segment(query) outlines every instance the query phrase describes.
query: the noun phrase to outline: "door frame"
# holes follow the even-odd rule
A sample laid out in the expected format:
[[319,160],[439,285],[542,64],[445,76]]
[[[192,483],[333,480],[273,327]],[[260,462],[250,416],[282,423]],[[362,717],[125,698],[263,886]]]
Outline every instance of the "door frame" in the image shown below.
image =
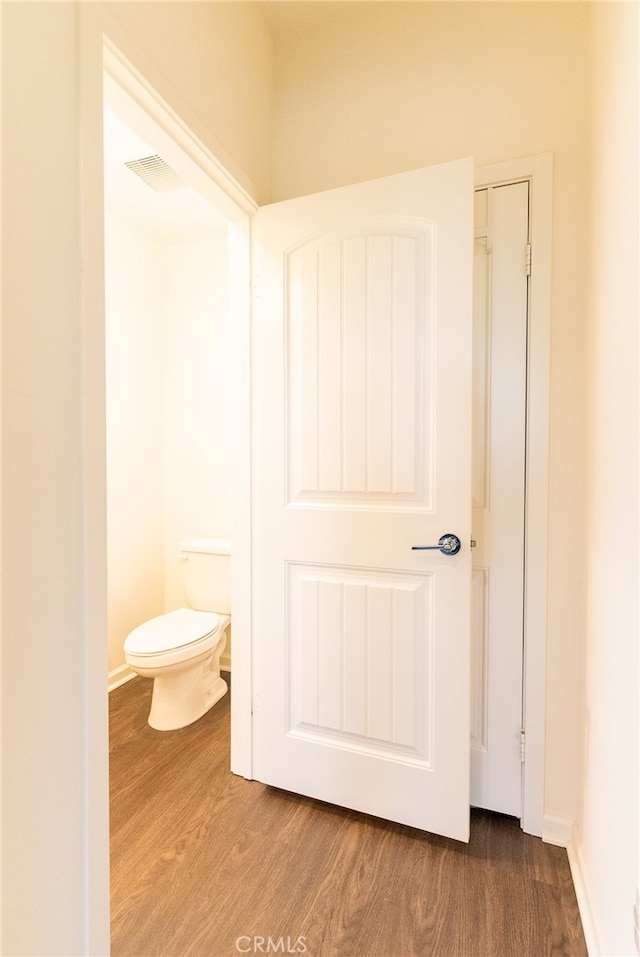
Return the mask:
[[523,728],[525,732],[525,760],[523,767],[521,828],[527,833],[542,836],[544,828],[544,805],[547,587],[549,468],[550,365],[553,154],[546,153],[512,161],[476,168],[475,183],[476,188],[526,181],[530,182],[530,216],[531,268],[528,297],[525,475],[525,543],[523,631]]

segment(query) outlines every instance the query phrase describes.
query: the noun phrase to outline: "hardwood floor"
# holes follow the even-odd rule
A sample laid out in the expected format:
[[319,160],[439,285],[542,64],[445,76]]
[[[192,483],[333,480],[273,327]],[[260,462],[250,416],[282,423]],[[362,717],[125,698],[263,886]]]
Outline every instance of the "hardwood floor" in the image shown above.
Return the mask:
[[296,796],[229,774],[229,695],[196,724],[175,732],[155,732],[147,724],[152,681],[136,677],[110,695],[111,733],[112,954],[116,957],[231,957],[240,953],[306,953],[314,957],[582,957],[587,953],[565,851],[522,833],[516,820],[480,811],[472,812],[472,838],[467,845]]

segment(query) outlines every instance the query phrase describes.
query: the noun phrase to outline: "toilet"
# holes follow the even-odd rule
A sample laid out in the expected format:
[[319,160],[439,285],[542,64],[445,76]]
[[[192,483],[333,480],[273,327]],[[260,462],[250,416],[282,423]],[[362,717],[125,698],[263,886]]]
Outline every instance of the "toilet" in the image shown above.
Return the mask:
[[226,644],[230,621],[230,543],[228,539],[202,537],[181,542],[179,558],[183,563],[186,599],[189,606],[153,618],[136,627],[126,638],[124,644],[125,661],[136,674],[154,678],[151,707],[148,722],[152,728],[162,731],[179,729],[196,721],[214,706],[229,689],[220,674],[220,658]]

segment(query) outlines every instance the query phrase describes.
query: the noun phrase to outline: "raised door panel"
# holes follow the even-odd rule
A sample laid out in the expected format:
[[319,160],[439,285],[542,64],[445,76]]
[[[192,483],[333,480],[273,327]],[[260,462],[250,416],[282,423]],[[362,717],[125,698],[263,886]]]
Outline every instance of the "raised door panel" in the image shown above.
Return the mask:
[[416,575],[347,568],[292,564],[288,565],[288,601],[289,605],[287,703],[288,735],[429,768],[432,764],[433,711],[433,580],[431,575]]
[[343,504],[353,506],[417,506],[429,511],[433,505],[431,422],[433,406],[432,333],[433,291],[433,248],[431,224],[410,228],[403,221],[316,237],[291,250],[286,256],[287,360],[287,411],[289,502],[297,504]]

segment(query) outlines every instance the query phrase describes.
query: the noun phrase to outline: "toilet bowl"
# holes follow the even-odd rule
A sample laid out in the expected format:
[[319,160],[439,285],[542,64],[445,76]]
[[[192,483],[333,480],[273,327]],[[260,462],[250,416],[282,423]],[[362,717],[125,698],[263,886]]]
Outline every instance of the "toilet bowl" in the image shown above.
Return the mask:
[[230,549],[227,540],[205,538],[183,543],[180,558],[185,562],[185,580],[187,599],[195,598],[198,604],[216,604],[220,611],[212,611],[191,607],[178,609],[146,621],[129,633],[124,644],[124,660],[137,674],[154,679],[151,707],[148,722],[152,728],[163,731],[180,729],[196,721],[212,708],[229,689],[220,672],[220,657],[225,648],[231,619],[228,613],[228,568]]

